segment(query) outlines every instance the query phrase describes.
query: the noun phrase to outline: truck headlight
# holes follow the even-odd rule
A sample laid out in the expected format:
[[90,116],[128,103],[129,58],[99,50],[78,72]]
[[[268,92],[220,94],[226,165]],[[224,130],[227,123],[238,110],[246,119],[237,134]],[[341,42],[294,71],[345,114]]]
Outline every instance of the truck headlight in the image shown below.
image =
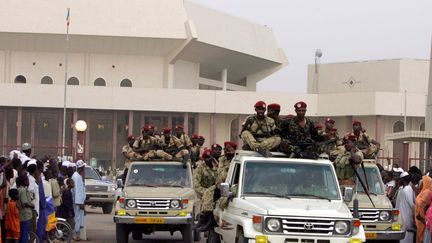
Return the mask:
[[178,200],[171,200],[170,205],[171,208],[180,208],[180,201]]
[[279,219],[273,218],[271,218],[267,220],[267,224],[266,225],[268,230],[272,232],[275,232],[280,231],[281,227],[281,223]]
[[379,215],[379,219],[382,221],[386,221],[390,220],[390,212],[388,211],[381,211]]
[[347,221],[336,221],[335,226],[335,233],[341,235],[345,235],[349,233],[349,225]]
[[136,206],[136,201],[134,200],[127,200],[126,204],[128,208],[135,208]]

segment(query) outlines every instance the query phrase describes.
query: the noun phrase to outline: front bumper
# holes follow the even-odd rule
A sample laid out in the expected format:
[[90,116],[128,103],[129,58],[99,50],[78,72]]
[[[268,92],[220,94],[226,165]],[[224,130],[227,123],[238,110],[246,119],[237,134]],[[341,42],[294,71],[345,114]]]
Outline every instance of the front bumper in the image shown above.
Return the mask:
[[[188,224],[193,222],[193,219],[191,215],[189,213],[187,216],[167,217],[157,217],[164,220],[164,224]],[[126,224],[139,224],[141,223],[137,223],[136,220],[138,218],[144,218],[146,217],[138,216],[140,217],[132,216],[121,216],[115,215],[114,218],[113,217],[115,223]]]
[[[315,242],[336,243],[341,243],[358,242],[362,242],[362,240],[358,238],[353,237],[349,238],[341,237],[316,237],[298,236],[276,235],[267,235],[268,241],[268,242],[275,243],[297,242]],[[255,238],[251,238],[253,239],[248,239],[246,242],[252,243],[256,242]],[[355,239],[358,241],[350,241],[353,240]]]
[[96,203],[114,203],[115,201],[115,194],[113,193],[86,193],[86,202],[87,204]]
[[404,238],[406,233],[405,231],[365,231],[366,239],[369,240],[400,240]]

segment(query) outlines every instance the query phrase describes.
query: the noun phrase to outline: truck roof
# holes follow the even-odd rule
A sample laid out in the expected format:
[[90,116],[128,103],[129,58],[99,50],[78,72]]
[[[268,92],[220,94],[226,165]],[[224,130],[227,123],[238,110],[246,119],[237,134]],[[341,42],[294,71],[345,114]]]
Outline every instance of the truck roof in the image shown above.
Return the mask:
[[253,151],[240,150],[236,150],[235,158],[240,158],[241,162],[246,160],[251,161],[262,161],[262,160],[278,162],[285,162],[289,161],[290,162],[311,163],[328,164],[332,164],[332,162],[326,158],[319,158],[315,160],[311,159],[290,158],[289,156],[284,153],[280,152],[271,152],[272,156],[267,158],[263,157],[262,155],[257,152]]
[[160,160],[153,160],[149,161],[133,161],[132,160],[131,165],[138,164],[161,164],[165,165],[170,164],[179,165],[183,165],[183,163],[178,161],[174,161]]

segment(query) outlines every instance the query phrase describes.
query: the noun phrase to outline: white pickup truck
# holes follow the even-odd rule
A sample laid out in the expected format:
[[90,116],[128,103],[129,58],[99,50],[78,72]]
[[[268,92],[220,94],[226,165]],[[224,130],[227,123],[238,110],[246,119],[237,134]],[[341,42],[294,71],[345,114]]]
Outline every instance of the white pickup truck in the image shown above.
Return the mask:
[[220,185],[222,197],[217,204],[214,212],[218,225],[209,235],[209,242],[244,243],[242,242],[271,243],[309,242],[313,243],[348,242],[352,243],[365,241],[365,234],[360,221],[353,218],[349,209],[343,201],[351,201],[352,195],[352,189],[346,187],[345,198],[342,198],[334,168],[329,160],[311,160],[287,158],[276,153],[270,158],[265,158],[255,152],[247,151],[237,151],[235,157],[231,163],[226,181]]

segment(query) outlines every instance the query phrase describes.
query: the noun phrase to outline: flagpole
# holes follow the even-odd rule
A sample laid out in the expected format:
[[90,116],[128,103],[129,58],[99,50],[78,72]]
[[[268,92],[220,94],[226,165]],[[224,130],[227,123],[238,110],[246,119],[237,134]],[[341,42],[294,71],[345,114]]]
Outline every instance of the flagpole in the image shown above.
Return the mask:
[[64,90],[63,110],[63,120],[62,139],[62,149],[61,158],[63,159],[65,155],[65,142],[66,122],[66,110],[67,90],[68,68],[68,63],[69,43],[69,33],[70,13],[70,8],[68,8],[67,16],[66,20],[67,22],[66,37],[65,56],[65,71]]

